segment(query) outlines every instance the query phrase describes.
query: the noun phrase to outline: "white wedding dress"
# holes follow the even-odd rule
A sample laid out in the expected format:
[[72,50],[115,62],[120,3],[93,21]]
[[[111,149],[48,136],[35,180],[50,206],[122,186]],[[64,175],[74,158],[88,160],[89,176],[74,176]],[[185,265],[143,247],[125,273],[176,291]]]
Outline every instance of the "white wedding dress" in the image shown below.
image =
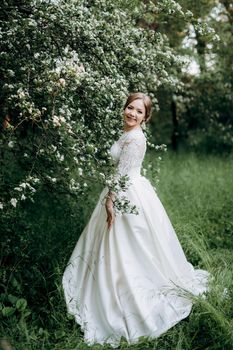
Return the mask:
[[159,336],[181,320],[189,315],[192,305],[189,292],[195,295],[203,293],[208,289],[208,280],[209,274],[206,270],[195,269],[187,260],[165,210],[151,184],[146,178],[139,174],[146,149],[146,139],[140,127],[128,132],[124,132],[117,142],[112,145],[110,152],[113,158],[117,161],[116,176],[127,174],[130,178],[131,184],[127,190],[126,195],[132,204],[137,206],[140,215],[130,214],[117,215],[111,229],[107,230],[106,213],[104,202],[108,189],[104,188],[88,223],[81,235],[75,247],[64,272],[62,282],[68,313],[74,315],[76,322],[81,325],[84,335],[84,341],[90,345],[97,343],[108,343],[113,347],[118,347],[121,337],[125,337],[129,344],[137,343],[140,336],[154,338]]

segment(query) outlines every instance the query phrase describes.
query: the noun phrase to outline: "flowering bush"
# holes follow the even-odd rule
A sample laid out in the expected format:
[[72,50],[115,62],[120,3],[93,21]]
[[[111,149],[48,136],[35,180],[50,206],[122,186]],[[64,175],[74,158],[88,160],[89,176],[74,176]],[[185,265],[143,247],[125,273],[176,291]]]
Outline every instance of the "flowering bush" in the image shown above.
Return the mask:
[[[115,1],[110,3],[106,0],[92,2],[71,0],[67,2],[53,3],[28,1],[26,6],[20,5],[10,7],[3,3],[3,15],[1,32],[2,48],[0,55],[1,65],[2,87],[0,92],[2,125],[1,142],[1,209],[9,210],[17,207],[20,201],[32,199],[35,192],[43,186],[52,190],[80,194],[84,193],[89,178],[104,182],[106,177],[101,176],[99,172],[108,170],[109,158],[107,150],[122,128],[122,107],[128,93],[134,91],[144,91],[149,93],[156,105],[155,92],[158,86],[175,84],[175,80],[169,68],[179,63],[179,57],[175,57],[169,46],[166,36],[152,30],[135,26],[138,18],[149,10],[143,3],[132,11],[123,10]],[[165,8],[160,6],[162,11],[168,10],[169,6]],[[173,7],[175,12],[181,9]]]

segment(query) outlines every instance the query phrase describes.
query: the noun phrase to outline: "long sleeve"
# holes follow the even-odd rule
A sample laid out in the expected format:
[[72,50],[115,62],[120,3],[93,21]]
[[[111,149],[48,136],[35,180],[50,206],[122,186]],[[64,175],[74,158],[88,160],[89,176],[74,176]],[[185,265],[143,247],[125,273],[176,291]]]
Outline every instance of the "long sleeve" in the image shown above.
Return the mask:
[[[115,160],[116,164],[114,173],[108,183],[109,190],[109,194],[113,195],[114,199],[119,198],[125,195],[125,190],[122,189],[127,187],[133,178],[140,176],[141,168],[145,153],[146,149],[146,139],[141,129],[131,130],[133,131],[123,133],[121,137],[111,146],[110,153],[111,157]],[[122,177],[126,175],[129,177],[129,183],[126,178],[120,181],[121,176]]]
[[118,178],[121,176],[127,175],[130,177],[138,175],[140,175],[140,172],[143,159],[145,154],[146,148],[146,141],[144,135],[140,133],[141,134],[133,134],[126,138],[125,142],[123,144],[120,155],[118,163],[116,169],[116,177]]

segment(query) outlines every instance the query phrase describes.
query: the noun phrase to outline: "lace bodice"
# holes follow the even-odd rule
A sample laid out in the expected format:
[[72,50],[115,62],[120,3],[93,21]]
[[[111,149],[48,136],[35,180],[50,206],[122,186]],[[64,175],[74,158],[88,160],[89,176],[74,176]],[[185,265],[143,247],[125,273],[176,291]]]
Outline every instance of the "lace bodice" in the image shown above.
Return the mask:
[[146,139],[144,134],[141,128],[137,128],[128,132],[124,132],[118,140],[114,143],[110,149],[110,154],[117,164],[116,171],[116,177],[127,175],[131,177],[140,175],[141,168],[145,153],[146,149]]

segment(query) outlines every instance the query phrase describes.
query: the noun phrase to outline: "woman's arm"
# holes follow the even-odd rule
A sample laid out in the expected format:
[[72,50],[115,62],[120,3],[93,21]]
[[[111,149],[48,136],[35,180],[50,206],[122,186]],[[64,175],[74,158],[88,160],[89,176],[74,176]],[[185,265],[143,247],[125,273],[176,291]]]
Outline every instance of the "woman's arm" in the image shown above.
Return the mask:
[[105,206],[107,214],[107,221],[108,229],[110,230],[113,224],[115,219],[114,206],[114,201],[115,195],[113,193],[109,192],[106,199]]
[[[131,169],[136,167],[140,167],[144,156],[146,146],[146,142],[144,136],[139,134],[140,135],[134,136],[129,135],[129,138],[125,142],[122,149],[114,178],[117,180],[123,176],[129,175]],[[105,206],[107,214],[107,218],[108,228],[111,228],[115,218],[114,207],[114,202],[116,195],[110,191],[109,192],[106,199]]]

